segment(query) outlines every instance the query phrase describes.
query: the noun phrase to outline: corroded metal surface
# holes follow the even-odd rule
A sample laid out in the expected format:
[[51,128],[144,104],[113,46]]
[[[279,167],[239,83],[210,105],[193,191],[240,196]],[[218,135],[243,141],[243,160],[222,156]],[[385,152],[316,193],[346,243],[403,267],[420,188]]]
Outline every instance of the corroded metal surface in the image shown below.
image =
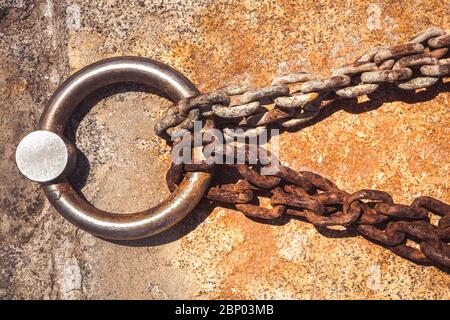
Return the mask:
[[[212,211],[200,206],[192,217],[161,237],[135,243],[111,243],[96,239],[64,222],[44,199],[37,187],[20,178],[13,164],[14,147],[25,133],[34,129],[47,99],[60,82],[71,73],[94,61],[115,55],[139,55],[159,60],[181,71],[204,92],[235,82],[245,82],[253,86],[265,86],[277,75],[302,71],[328,76],[320,72],[337,68],[379,43],[403,43],[409,39],[402,38],[436,24],[448,30],[448,8],[440,1],[416,1],[412,4],[393,1],[304,1],[294,4],[290,1],[199,1],[194,3],[141,1],[131,6],[129,2],[55,1],[1,2],[0,93],[5,106],[2,124],[1,191],[1,256],[0,293],[2,297],[87,298],[185,298],[207,297],[238,298],[410,298],[449,299],[449,274],[407,262],[350,232],[321,230],[325,237],[313,227],[295,219],[284,221],[281,227],[250,220],[232,210],[220,208]],[[307,170],[323,174],[350,192],[368,187],[390,191],[396,202],[409,203],[413,196],[428,195],[450,202],[449,136],[448,83],[437,91],[416,96],[398,91],[379,94],[375,101],[337,102],[319,122],[293,133],[283,133],[281,139],[281,160],[297,171]],[[103,92],[85,103],[85,109],[93,109],[80,123],[74,121],[76,143],[90,163],[76,174],[88,180],[85,188],[82,179],[75,181],[87,198],[102,209],[126,212],[142,209],[164,197],[168,191],[159,189],[169,164],[165,142],[153,138],[152,128],[161,106],[168,107],[168,103],[136,88],[137,93],[125,93],[116,89]]]

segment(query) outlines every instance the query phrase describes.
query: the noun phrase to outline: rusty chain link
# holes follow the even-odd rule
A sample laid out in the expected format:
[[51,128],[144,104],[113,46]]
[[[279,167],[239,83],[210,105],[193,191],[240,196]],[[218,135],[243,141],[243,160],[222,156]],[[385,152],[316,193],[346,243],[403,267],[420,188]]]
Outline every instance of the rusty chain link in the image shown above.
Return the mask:
[[[331,181],[315,173],[304,171],[298,172],[280,164],[273,175],[261,175],[262,162],[250,165],[246,163],[218,165],[212,164],[172,164],[165,179],[172,192],[181,181],[185,172],[210,170],[214,166],[226,166],[235,171],[236,183],[222,185],[219,181],[209,189],[206,198],[221,203],[232,204],[238,210],[248,216],[261,219],[276,219],[284,215],[297,216],[319,228],[339,226],[351,229],[367,238],[388,248],[398,255],[420,264],[450,267],[450,205],[430,197],[418,197],[410,205],[396,204],[388,193],[376,190],[360,190],[351,194],[342,190]],[[323,98],[332,99],[354,98],[373,93],[383,84],[390,84],[404,90],[415,90],[431,86],[450,73],[449,49],[450,45],[450,34],[439,28],[430,28],[420,33],[404,44],[393,46],[378,46],[369,50],[352,63],[333,70],[329,78],[320,79],[309,73],[302,72],[289,74],[275,78],[269,87],[255,89],[239,85],[224,87],[210,93],[183,100],[169,109],[162,120],[155,127],[155,133],[167,137],[179,129],[191,130],[193,121],[206,117],[213,117],[219,127],[225,134],[234,126],[247,129],[243,135],[247,137],[257,135],[268,125],[287,128],[297,126],[311,120],[319,114]],[[264,208],[258,204],[258,197],[270,197],[270,206]],[[440,217],[437,224],[431,224],[431,214]]]

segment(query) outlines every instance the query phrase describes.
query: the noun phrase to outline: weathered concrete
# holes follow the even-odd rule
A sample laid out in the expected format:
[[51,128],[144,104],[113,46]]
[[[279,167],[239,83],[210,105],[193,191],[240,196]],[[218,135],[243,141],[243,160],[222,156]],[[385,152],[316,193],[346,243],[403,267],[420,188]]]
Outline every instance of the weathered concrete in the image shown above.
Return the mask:
[[[14,150],[21,137],[34,128],[50,94],[69,74],[98,59],[119,55],[138,55],[157,59],[182,71],[203,91],[242,81],[257,85],[269,84],[273,76],[289,71],[307,71],[322,74],[355,58],[371,45],[403,42],[414,33],[433,25],[449,28],[449,8],[441,1],[300,1],[175,1],[106,1],[0,0],[0,97],[1,101],[0,144],[0,298],[402,298],[450,299],[450,276],[437,269],[415,265],[370,242],[349,232],[330,231],[319,233],[314,227],[298,220],[284,220],[278,225],[257,223],[232,210],[199,208],[172,230],[152,239],[131,243],[112,243],[98,239],[73,227],[51,208],[37,186],[20,176],[14,164]],[[399,92],[378,94],[376,101],[358,103],[345,101],[333,105],[321,121],[296,132],[281,134],[281,158],[294,169],[307,169],[327,176],[349,192],[365,187],[391,191],[396,201],[409,203],[414,196],[430,195],[450,203],[450,119],[447,83],[434,91],[416,96]],[[76,143],[83,155],[73,179],[89,201],[103,209],[127,212],[147,208],[168,194],[162,178],[168,165],[168,148],[152,134],[153,123],[168,102],[146,92],[145,88],[123,86],[104,90],[84,102],[73,123]]]

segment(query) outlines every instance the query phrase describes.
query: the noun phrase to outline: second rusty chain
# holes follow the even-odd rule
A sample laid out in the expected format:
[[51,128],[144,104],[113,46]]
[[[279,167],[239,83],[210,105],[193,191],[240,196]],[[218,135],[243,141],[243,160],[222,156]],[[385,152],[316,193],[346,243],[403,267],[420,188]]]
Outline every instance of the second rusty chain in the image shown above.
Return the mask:
[[[270,220],[279,218],[283,215],[299,216],[319,228],[340,226],[352,229],[367,238],[387,247],[397,254],[418,264],[443,266],[450,269],[450,205],[436,199],[424,196],[416,198],[409,206],[395,203],[390,195],[384,191],[363,189],[351,194],[342,190],[334,183],[318,174],[306,171],[299,172],[279,164],[273,175],[261,175],[260,170],[262,166],[244,163],[215,165],[234,169],[236,182],[223,184],[218,181],[209,189],[206,198],[218,203],[234,205],[237,210],[250,217]],[[210,170],[210,166],[200,169],[198,165],[180,164],[172,164],[166,176],[166,180],[170,191],[174,190],[186,171]],[[234,146],[227,154],[248,162],[249,146]],[[270,198],[270,208],[261,206],[259,202],[261,197]],[[436,224],[431,223],[429,212],[440,218]],[[419,248],[409,245],[411,240],[419,244]]]
[[[372,93],[385,83],[392,84],[403,90],[414,90],[429,87],[450,74],[450,61],[449,56],[450,34],[439,28],[430,28],[412,38],[408,43],[391,47],[378,46],[369,50],[354,62],[334,70],[329,78],[319,79],[308,73],[294,73],[275,78],[270,86],[258,89],[251,89],[240,85],[224,87],[214,92],[183,100],[169,109],[165,116],[155,127],[156,133],[167,138],[176,134],[179,129],[192,130],[194,120],[212,117],[225,134],[233,134],[232,127],[245,128],[245,136],[256,136],[268,125],[278,125],[282,127],[294,127],[311,120],[319,114],[322,99],[326,98],[330,100],[358,97]],[[264,219],[276,219],[283,215],[299,216],[319,228],[342,226],[353,230],[374,241],[387,247],[400,256],[421,264],[450,267],[450,205],[430,197],[418,197],[409,205],[396,204],[388,193],[376,190],[361,190],[351,194],[340,189],[331,181],[317,174],[305,171],[299,172],[280,165],[275,175],[262,176],[259,171],[262,165],[245,164],[221,165],[234,168],[239,181],[229,184],[218,184],[209,189],[206,198],[222,203],[229,203],[247,216]],[[174,189],[186,171],[210,170],[211,165],[172,164],[166,179],[170,189]],[[259,206],[258,197],[270,197],[270,208]],[[438,223],[431,223],[430,212],[440,218]],[[412,246],[411,241],[418,245]]]

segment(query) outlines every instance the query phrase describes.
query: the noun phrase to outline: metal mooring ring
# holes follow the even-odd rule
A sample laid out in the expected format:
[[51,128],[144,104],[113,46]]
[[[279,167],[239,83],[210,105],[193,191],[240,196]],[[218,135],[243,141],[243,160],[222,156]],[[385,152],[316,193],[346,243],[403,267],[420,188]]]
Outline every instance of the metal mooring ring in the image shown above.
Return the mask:
[[194,208],[204,195],[211,179],[211,174],[202,172],[188,173],[177,189],[167,198],[155,207],[140,212],[125,214],[107,212],[96,208],[81,197],[73,188],[66,178],[75,165],[75,147],[63,138],[64,129],[74,110],[84,98],[96,90],[107,85],[122,82],[135,82],[157,89],[174,102],[187,97],[199,94],[197,88],[183,75],[171,68],[154,60],[135,57],[117,57],[96,62],[76,72],[61,85],[52,96],[40,120],[39,130],[31,133],[20,142],[16,152],[16,160],[18,167],[23,174],[32,180],[40,182],[50,203],[68,220],[84,230],[102,238],[120,240],[141,239],[162,232],[180,221]]

